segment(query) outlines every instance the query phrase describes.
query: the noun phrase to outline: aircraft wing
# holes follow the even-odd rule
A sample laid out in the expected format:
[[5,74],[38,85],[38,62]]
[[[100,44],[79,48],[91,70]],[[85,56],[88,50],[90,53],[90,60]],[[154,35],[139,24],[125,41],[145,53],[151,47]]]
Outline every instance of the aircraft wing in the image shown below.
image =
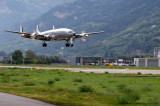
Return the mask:
[[76,34],[75,38],[82,38],[87,37],[94,34],[99,34],[104,32],[105,31],[101,31],[99,32],[94,32],[88,33]]
[[19,34],[23,34],[30,35],[31,33],[19,32],[14,31],[4,30],[7,32]]
[[105,32],[103,31],[99,31],[101,32],[97,32],[85,33],[88,35],[97,34]]

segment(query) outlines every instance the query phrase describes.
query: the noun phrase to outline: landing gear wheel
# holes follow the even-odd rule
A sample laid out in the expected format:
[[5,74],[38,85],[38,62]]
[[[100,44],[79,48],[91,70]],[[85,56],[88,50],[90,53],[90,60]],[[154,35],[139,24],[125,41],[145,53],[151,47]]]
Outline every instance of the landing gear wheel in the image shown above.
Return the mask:
[[73,44],[71,44],[71,47],[73,47]]
[[47,43],[43,43],[43,47],[47,47]]
[[66,43],[66,47],[70,47],[70,44],[68,43]]

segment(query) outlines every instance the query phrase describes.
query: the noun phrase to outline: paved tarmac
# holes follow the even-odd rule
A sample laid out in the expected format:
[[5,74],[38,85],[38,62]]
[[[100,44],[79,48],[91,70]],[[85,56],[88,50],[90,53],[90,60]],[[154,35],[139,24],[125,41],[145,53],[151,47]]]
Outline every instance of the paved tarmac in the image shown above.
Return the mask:
[[35,68],[44,69],[61,69],[68,70],[74,72],[89,72],[87,73],[91,72],[98,73],[103,73],[107,72],[111,73],[115,73],[130,74],[130,73],[137,74],[139,72],[142,74],[154,74],[155,75],[160,74],[160,70],[141,70],[127,69],[97,69],[83,68],[59,68],[45,67],[32,67],[18,66],[0,66],[1,67],[17,68],[27,68],[31,69]]
[[0,106],[54,106],[54,105],[43,102],[36,100],[31,99],[19,96],[8,94],[4,93],[0,93]]
[[155,75],[160,74],[160,70],[135,70],[131,69],[133,70],[129,69],[91,69],[85,70],[87,69],[83,69],[79,70],[72,70],[76,72],[76,71],[80,72],[78,71],[87,72],[101,73],[109,72],[110,73],[115,73],[128,74],[132,74],[130,73],[135,74],[136,74],[140,72],[142,74],[151,74]]

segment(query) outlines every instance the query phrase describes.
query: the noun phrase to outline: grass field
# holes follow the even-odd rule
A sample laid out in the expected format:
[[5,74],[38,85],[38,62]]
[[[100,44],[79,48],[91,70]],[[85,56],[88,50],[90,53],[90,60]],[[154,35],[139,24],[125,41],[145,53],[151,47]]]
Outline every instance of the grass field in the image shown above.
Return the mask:
[[128,66],[92,66],[90,65],[86,66],[88,65],[81,66],[75,65],[77,66],[73,65],[40,65],[36,64],[28,65],[15,65],[5,64],[1,64],[1,66],[24,66],[28,67],[26,66],[31,67],[46,67],[61,68],[85,68],[100,69],[134,69],[139,70],[137,69],[143,70],[147,70],[145,69],[152,70],[160,70],[160,67],[142,67]]
[[70,72],[62,70],[38,70],[34,69],[32,70],[28,69],[8,68],[0,68],[0,91],[3,92],[19,95],[40,100],[51,103],[55,104],[64,105],[89,105],[87,106],[93,105],[97,106],[106,105],[119,105],[123,104],[130,105],[159,105],[160,101],[160,77],[158,74],[157,76],[151,75],[146,75],[142,76],[140,73],[136,75],[131,76],[127,74],[112,74],[106,73],[102,74],[88,73],[79,72],[79,73]]

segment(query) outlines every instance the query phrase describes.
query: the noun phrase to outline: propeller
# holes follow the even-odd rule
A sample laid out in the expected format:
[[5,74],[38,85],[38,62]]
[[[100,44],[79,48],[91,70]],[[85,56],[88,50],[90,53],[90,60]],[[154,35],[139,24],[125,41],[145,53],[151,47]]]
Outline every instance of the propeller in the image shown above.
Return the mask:
[[89,36],[84,32],[86,31],[82,31],[81,37],[82,36],[84,36],[80,39],[84,42],[86,42],[86,38]]
[[90,35],[103,33],[105,31],[95,32],[85,33],[85,30],[84,32],[83,30],[81,34],[77,34],[77,38],[81,38],[81,40],[85,42],[87,37],[91,36]]
[[36,35],[37,34],[35,30],[32,31],[34,32],[30,34],[32,35],[30,35],[32,39],[32,40],[36,40],[34,38]]
[[82,41],[85,42],[86,42],[86,39],[85,38],[81,38]]

